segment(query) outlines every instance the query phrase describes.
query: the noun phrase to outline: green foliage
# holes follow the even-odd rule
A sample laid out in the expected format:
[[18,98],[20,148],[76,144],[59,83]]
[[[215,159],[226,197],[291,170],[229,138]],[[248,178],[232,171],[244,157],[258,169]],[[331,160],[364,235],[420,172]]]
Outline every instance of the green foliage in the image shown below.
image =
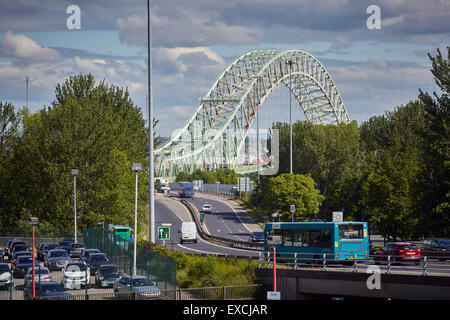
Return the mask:
[[199,180],[203,180],[203,183],[208,184],[215,184],[218,180],[222,184],[237,184],[238,177],[243,175],[237,174],[234,170],[230,169],[219,169],[215,171],[202,171],[201,169],[197,169],[191,174],[183,172],[179,172],[176,177],[176,182],[188,181]]
[[[74,168],[80,169],[77,178],[77,204],[78,224],[80,228],[96,225],[97,221],[130,225],[134,219],[134,175],[130,168],[132,162],[148,163],[148,153],[147,146],[148,138],[141,110],[131,102],[128,92],[114,86],[109,86],[103,81],[96,83],[91,75],[72,77],[56,87],[56,99],[51,106],[32,114],[28,112],[23,113],[21,140],[15,148],[8,171],[15,172],[16,185],[8,185],[13,191],[12,197],[15,203],[9,206],[8,216],[14,216],[8,223],[14,223],[28,215],[36,216],[43,222],[48,222],[57,228],[66,229],[73,225],[73,178],[70,170]],[[138,211],[140,220],[144,219],[144,207],[148,194],[147,177],[141,173],[139,187],[140,207]]]
[[424,234],[430,236],[441,236],[450,237],[450,126],[450,47],[447,47],[447,56],[442,55],[441,51],[438,49],[436,58],[428,54],[432,63],[432,67],[431,71],[434,76],[435,82],[442,92],[441,97],[434,93],[435,100],[427,93],[420,91],[419,98],[424,103],[424,109],[425,125],[421,131],[421,135],[424,140],[423,159],[420,175],[420,179],[421,187],[420,191],[421,204],[420,209],[425,214],[421,217]]
[[282,219],[286,221],[291,221],[290,205],[295,205],[294,219],[299,220],[304,220],[315,216],[319,211],[320,205],[324,198],[315,187],[315,183],[310,175],[290,174],[281,174],[280,176],[269,178],[268,188],[262,203],[261,207],[265,208],[265,212],[269,213],[278,212],[282,214]]

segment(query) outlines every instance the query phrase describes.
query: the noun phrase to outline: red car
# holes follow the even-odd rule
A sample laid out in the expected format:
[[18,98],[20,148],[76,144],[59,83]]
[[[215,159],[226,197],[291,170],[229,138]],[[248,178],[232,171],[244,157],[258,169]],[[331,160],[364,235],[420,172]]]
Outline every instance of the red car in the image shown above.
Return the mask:
[[385,245],[382,249],[375,252],[374,260],[376,264],[380,261],[387,261],[389,256],[391,256],[391,261],[394,262],[409,261],[413,261],[417,264],[419,264],[421,259],[421,253],[420,248],[413,243],[407,242],[393,242]]

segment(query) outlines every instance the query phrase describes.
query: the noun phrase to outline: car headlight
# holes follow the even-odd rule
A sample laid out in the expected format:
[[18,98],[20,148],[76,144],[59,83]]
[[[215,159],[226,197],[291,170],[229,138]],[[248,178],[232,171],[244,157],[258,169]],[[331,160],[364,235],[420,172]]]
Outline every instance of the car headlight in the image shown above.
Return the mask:
[[104,277],[103,276],[99,276],[99,278],[102,282],[104,279]]

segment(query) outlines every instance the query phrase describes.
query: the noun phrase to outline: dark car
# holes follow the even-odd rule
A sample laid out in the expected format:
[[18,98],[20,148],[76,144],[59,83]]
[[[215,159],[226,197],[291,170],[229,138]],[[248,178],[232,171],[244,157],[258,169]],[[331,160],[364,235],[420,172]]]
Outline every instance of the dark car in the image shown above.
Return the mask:
[[95,273],[95,283],[100,287],[112,287],[115,281],[119,279],[121,277],[121,273],[117,267],[117,266],[109,264],[105,265],[100,265]]
[[438,238],[429,238],[422,241],[421,246],[422,255],[423,255],[434,257],[438,257],[440,261],[441,260],[446,261],[444,260],[450,259],[450,239]]
[[[40,284],[35,282],[35,296],[41,299],[58,300],[73,300],[73,296],[68,292],[64,288],[62,285],[55,282],[42,282]],[[25,301],[32,299],[32,283],[30,283],[25,286],[23,293]]]
[[0,290],[3,289],[8,288],[13,286],[12,271],[7,263],[0,263]]
[[12,257],[10,262],[12,263],[10,264],[15,264],[18,258],[18,257],[23,256],[32,256],[32,252],[28,251],[18,251],[20,252],[15,252]]
[[86,248],[85,244],[81,243],[72,243],[67,249],[67,251],[69,254],[71,258],[81,258],[82,253]]
[[98,249],[86,249],[82,251],[81,259],[85,262],[86,262],[90,254],[95,253],[100,253],[102,252]]
[[250,237],[250,242],[264,242],[264,236],[263,232],[252,232],[251,236]]
[[15,239],[11,239],[10,241],[9,239],[3,251],[3,256],[6,257],[9,255],[9,248],[13,241],[14,243]]
[[8,248],[8,258],[10,259],[12,256],[12,251],[13,251],[15,246],[17,245],[21,245],[24,246],[22,245],[28,246],[27,242],[26,241],[18,240],[14,240],[10,245]]
[[381,261],[386,261],[390,258],[392,262],[399,262],[412,261],[416,263],[414,264],[419,264],[421,257],[421,252],[419,248],[415,244],[408,242],[392,242],[394,243],[389,243],[379,250],[375,252],[374,259],[376,264]]
[[88,257],[86,262],[89,267],[91,276],[95,275],[95,273],[100,265],[110,264],[110,262],[106,254],[102,253],[93,253],[88,256]]
[[58,244],[54,243],[46,243],[39,249],[38,250],[38,255],[37,253],[38,258],[40,261],[44,261],[45,257],[50,249],[51,250],[58,248]]
[[62,241],[58,244],[58,248],[65,250],[67,250],[72,243],[74,243],[74,241],[70,241],[64,240]]
[[[30,256],[21,256],[23,257],[19,257],[14,266],[13,271],[13,277],[16,278],[23,278],[26,273],[27,273],[28,269],[32,267],[32,262],[33,258]],[[35,259],[35,267],[39,266],[39,262]]]
[[66,250],[60,249],[52,249],[54,250],[49,250],[46,257],[44,257],[44,265],[50,269],[51,270],[60,270],[65,267],[66,262],[68,262],[72,261],[72,260]]
[[23,245],[22,244],[18,245],[15,245],[11,252],[10,259],[12,260],[15,255],[19,252],[28,251],[30,251],[30,249],[27,245]]

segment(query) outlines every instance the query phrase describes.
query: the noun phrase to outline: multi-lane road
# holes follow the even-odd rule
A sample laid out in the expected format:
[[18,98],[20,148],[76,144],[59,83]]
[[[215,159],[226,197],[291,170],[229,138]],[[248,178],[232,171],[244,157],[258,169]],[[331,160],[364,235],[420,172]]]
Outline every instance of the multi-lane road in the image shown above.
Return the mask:
[[[165,245],[184,252],[245,256],[258,256],[260,251],[233,248],[211,243],[198,237],[198,243],[186,243],[180,244],[178,230],[181,230],[181,226],[182,222],[193,221],[190,213],[185,205],[178,201],[176,193],[170,193],[168,198],[159,194],[155,199],[155,220],[156,228],[164,224],[171,224],[171,239],[165,241]],[[235,240],[248,241],[252,231],[262,231],[254,222],[245,211],[238,207],[237,203],[216,197],[197,193],[195,197],[186,199],[200,211],[203,205],[207,203],[212,205],[212,213],[206,213],[204,222],[207,230],[210,234]],[[158,240],[159,243],[163,242]]]

